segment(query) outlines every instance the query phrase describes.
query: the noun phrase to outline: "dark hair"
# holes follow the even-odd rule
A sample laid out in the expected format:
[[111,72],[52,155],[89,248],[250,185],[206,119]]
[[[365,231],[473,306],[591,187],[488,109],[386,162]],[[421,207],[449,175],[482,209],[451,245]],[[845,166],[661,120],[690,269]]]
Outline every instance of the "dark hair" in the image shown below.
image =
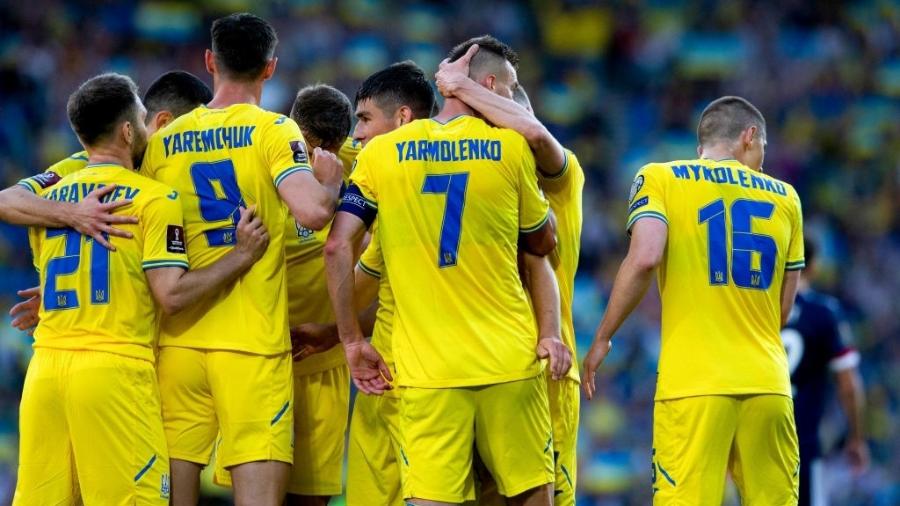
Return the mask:
[[704,110],[701,115],[697,131],[699,145],[708,145],[716,141],[729,141],[737,139],[742,132],[752,126],[756,126],[764,140],[766,133],[766,125],[764,117],[759,110],[744,98],[735,96],[723,96],[710,103]]
[[248,81],[256,80],[263,72],[267,64],[273,57],[278,40],[274,28],[262,18],[249,13],[236,13],[214,20],[211,29],[212,49],[219,69],[222,73],[234,79]]
[[352,120],[352,108],[349,100],[340,90],[325,84],[317,84],[302,88],[297,94],[290,113],[291,118],[297,123],[306,137],[314,137],[318,144],[324,149],[333,149],[339,147],[350,133]]
[[125,121],[137,122],[140,104],[137,95],[138,89],[135,83],[128,76],[112,73],[106,73],[94,77],[86,81],[69,97],[67,105],[67,114],[74,131],[83,144],[90,146],[95,145],[113,132],[118,125]]
[[199,106],[210,102],[213,96],[212,92],[206,84],[191,73],[183,71],[171,71],[163,74],[152,83],[144,95],[143,102],[149,117],[163,110],[171,112],[173,116],[177,117],[187,113]]
[[434,114],[436,106],[435,97],[432,88],[423,71],[419,66],[410,60],[395,63],[371,75],[364,81],[356,95],[354,104],[358,105],[361,100],[371,99],[383,111],[392,115],[398,108],[404,105],[410,108],[416,119],[428,118]]
[[478,44],[479,49],[470,62],[468,74],[477,80],[482,75],[488,73],[496,74],[504,70],[503,61],[509,62],[514,69],[518,69],[519,57],[511,47],[490,35],[483,35],[468,40],[459,44],[452,49],[448,55],[449,61],[456,61],[466,53],[473,44]]

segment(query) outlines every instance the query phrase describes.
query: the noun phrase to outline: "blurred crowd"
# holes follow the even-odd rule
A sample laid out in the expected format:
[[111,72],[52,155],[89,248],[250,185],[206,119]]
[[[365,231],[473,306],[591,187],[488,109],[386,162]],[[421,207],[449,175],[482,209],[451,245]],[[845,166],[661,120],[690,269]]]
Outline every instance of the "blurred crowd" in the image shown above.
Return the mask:
[[[81,81],[104,70],[129,74],[144,88],[162,72],[180,67],[208,80],[202,59],[211,19],[226,13],[249,9],[274,23],[280,39],[277,70],[263,97],[263,107],[286,112],[298,87],[320,81],[335,85],[352,97],[364,77],[396,60],[413,59],[431,75],[450,47],[471,36],[491,32],[520,52],[519,78],[532,97],[537,113],[565,145],[578,155],[587,172],[582,254],[574,302],[580,352],[586,351],[627,245],[623,227],[631,176],[646,162],[696,157],[695,124],[704,105],[722,94],[742,95],[758,106],[768,120],[767,172],[794,184],[803,200],[806,233],[820,244],[823,268],[813,285],[839,298],[853,325],[868,402],[864,423],[874,462],[869,472],[854,477],[839,453],[846,425],[835,402],[829,408],[821,435],[829,452],[828,481],[835,504],[900,505],[900,268],[900,32],[900,3],[893,0],[847,2],[794,0],[717,2],[671,0],[600,2],[585,0],[386,2],[375,0],[29,1],[0,0],[0,184],[6,186],[79,149],[65,117],[65,100]],[[580,439],[579,505],[649,504],[650,498],[650,429],[659,339],[659,302],[653,291],[615,339],[612,353],[598,376],[601,399],[583,403]],[[0,504],[9,498],[15,482],[17,407],[31,339],[4,324],[0,329]],[[0,224],[0,307],[8,308],[16,298],[15,290],[36,283],[24,230]]]

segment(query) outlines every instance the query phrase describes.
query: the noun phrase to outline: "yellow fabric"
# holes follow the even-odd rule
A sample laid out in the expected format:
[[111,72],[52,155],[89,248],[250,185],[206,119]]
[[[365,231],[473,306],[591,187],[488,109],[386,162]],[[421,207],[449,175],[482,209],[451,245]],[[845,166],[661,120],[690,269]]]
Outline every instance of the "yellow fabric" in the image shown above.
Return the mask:
[[211,349],[223,349],[270,355],[290,350],[288,323],[284,236],[287,208],[281,201],[276,188],[280,182],[296,172],[311,171],[300,130],[292,120],[249,104],[236,104],[223,109],[198,108],[178,118],[150,139],[142,167],[143,174],[172,186],[182,195],[189,254],[193,267],[200,268],[213,264],[232,249],[235,239],[234,227],[239,217],[239,206],[255,204],[270,237],[269,246],[261,259],[233,285],[171,317],[163,319],[159,345]]
[[[76,202],[98,186],[116,184],[117,188],[110,194],[110,201],[132,198],[133,203],[118,210],[118,214],[138,216],[139,224],[118,226],[134,235],[134,239],[109,238],[117,250],[112,252],[71,229],[32,228],[29,232],[36,267],[39,272],[43,298],[39,311],[40,321],[34,334],[34,348],[48,348],[105,351],[153,361],[158,332],[157,311],[144,270],[163,267],[188,268],[187,256],[184,252],[181,203],[178,195],[164,185],[117,165],[90,165],[40,192],[44,198],[60,201]],[[173,236],[177,233],[182,237],[177,241]]]
[[160,399],[153,365],[147,361],[104,352],[36,349],[25,378],[20,410],[18,477],[13,505],[79,504],[130,505],[137,504],[168,504],[170,485],[168,453],[160,413]]
[[159,354],[158,375],[165,432],[171,458],[208,465],[217,436],[221,430],[221,442],[217,447],[217,462],[225,468],[257,460],[275,460],[291,463],[293,458],[293,379],[290,353],[268,356],[245,353],[174,347],[162,347]]
[[575,506],[577,472],[577,441],[580,407],[580,388],[579,383],[567,378],[557,381],[550,379],[547,374],[548,393],[553,433],[553,439],[555,474],[555,485],[554,506]]
[[366,506],[374,504],[388,506],[405,506],[401,485],[400,452],[400,434],[399,419],[400,401],[398,397],[357,394],[353,408],[348,445],[347,502],[347,506]]
[[400,385],[439,388],[498,383],[536,376],[542,368],[534,352],[536,338],[535,321],[519,277],[516,258],[519,232],[537,230],[547,218],[548,204],[538,190],[534,159],[523,137],[510,130],[495,128],[472,116],[460,116],[444,124],[430,119],[415,121],[370,141],[360,153],[351,181],[378,210],[380,242],[396,303],[392,341]]
[[798,196],[791,186],[767,175],[753,171],[734,160],[684,160],[647,165],[640,170],[633,185],[627,229],[638,219],[658,219],[668,223],[668,245],[657,276],[662,305],[661,348],[656,396],[658,400],[697,395],[773,393],[791,396],[786,354],[780,338],[781,288],[785,270],[803,267],[802,215]]
[[[324,245],[330,231],[330,225],[319,231],[313,231],[297,223],[288,212],[285,223],[285,253],[287,265],[287,283],[289,323],[292,328],[303,323],[316,323],[327,324],[334,323],[335,319],[328,292],[323,253]],[[332,369],[345,363],[343,345],[338,345],[329,350],[309,356],[294,364],[294,374],[312,374]],[[360,148],[359,143],[348,137],[337,154],[344,167],[344,183],[348,182],[355,158]]]
[[[336,496],[342,493],[342,470],[346,430],[349,411],[350,378],[348,366],[344,365],[316,373],[298,375],[295,362],[294,389],[295,398],[294,409],[294,461],[286,493],[307,496]],[[215,483],[227,487],[232,487],[231,473],[223,468],[216,458]]]
[[[577,359],[576,341],[572,311],[574,292],[574,282],[579,260],[583,215],[582,196],[585,179],[584,171],[574,153],[566,150],[566,164],[561,174],[553,178],[542,177],[540,181],[543,190],[556,217],[557,246],[548,256],[559,286],[561,306],[561,338]],[[573,364],[566,377],[580,383],[577,360],[573,360]]]
[[724,499],[726,471],[730,471],[741,494],[741,504],[756,506],[784,506],[797,504],[799,485],[799,453],[791,398],[779,395],[763,394],[738,396],[703,396],[657,401],[654,408],[653,467],[654,505],[682,504],[687,505],[722,504]]
[[532,378],[480,387],[447,388],[433,389],[409,387],[401,389],[401,451],[404,497],[456,503],[474,499],[473,456],[476,451],[495,480],[501,496],[511,497],[531,489],[554,481],[552,434],[545,378],[541,375]]
[[46,188],[56,183],[58,178],[62,178],[74,173],[84,168],[88,162],[88,155],[86,151],[81,151],[56,163],[48,168],[42,173],[22,179],[16,183],[34,193],[40,193],[42,189]]

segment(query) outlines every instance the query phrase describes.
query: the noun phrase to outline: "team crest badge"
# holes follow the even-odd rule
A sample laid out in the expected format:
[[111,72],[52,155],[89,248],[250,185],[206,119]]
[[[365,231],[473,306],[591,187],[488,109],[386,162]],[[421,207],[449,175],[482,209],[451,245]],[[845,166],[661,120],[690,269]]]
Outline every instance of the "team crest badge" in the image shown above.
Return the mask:
[[632,202],[635,197],[642,187],[644,182],[644,175],[638,175],[634,180],[629,193],[628,202]]
[[289,145],[291,150],[293,154],[293,159],[295,163],[302,163],[304,164],[309,162],[309,159],[305,144],[301,141],[290,141]]
[[160,490],[160,497],[166,499],[170,498],[170,479],[169,474],[164,473],[161,477]]

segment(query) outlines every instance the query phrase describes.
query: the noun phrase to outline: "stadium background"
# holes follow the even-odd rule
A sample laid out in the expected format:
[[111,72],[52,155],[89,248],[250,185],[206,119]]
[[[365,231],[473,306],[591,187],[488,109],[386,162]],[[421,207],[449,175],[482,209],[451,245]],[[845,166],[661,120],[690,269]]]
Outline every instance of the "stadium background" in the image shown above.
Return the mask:
[[[531,94],[538,115],[587,168],[582,256],[576,287],[575,314],[580,352],[586,351],[626,245],[622,227],[631,175],[645,162],[695,157],[694,125],[704,104],[722,94],[741,94],[755,103],[769,120],[766,171],[795,185],[803,199],[807,233],[821,242],[824,267],[815,285],[840,299],[853,322],[867,397],[865,424],[874,463],[866,475],[853,479],[839,452],[845,425],[835,402],[829,407],[822,433],[828,452],[828,484],[836,505],[900,505],[900,200],[900,3],[890,0],[808,2],[799,0],[726,2],[665,0],[614,2],[611,6],[577,0],[522,3],[505,0],[440,3],[386,3],[373,0],[285,0],[261,3],[248,0],[85,2],[0,0],[0,184],[8,185],[79,149],[65,117],[65,100],[82,80],[106,70],[129,74],[144,88],[163,71],[184,68],[209,81],[202,59],[211,19],[229,12],[249,9],[273,22],[280,36],[278,69],[263,97],[264,107],[286,112],[295,91],[304,84],[324,82],[336,85],[351,97],[366,75],[394,61],[411,57],[431,75],[451,45],[476,34],[491,33],[511,44],[521,54],[520,80]],[[583,404],[579,452],[580,505],[649,504],[649,444],[658,341],[659,300],[652,293],[618,335],[612,353],[599,374],[601,400]],[[7,325],[0,326],[0,505],[8,502],[15,485],[17,410],[23,375],[30,355],[30,338]],[[0,306],[7,308],[15,301],[15,289],[34,284],[25,230],[0,224]]]

